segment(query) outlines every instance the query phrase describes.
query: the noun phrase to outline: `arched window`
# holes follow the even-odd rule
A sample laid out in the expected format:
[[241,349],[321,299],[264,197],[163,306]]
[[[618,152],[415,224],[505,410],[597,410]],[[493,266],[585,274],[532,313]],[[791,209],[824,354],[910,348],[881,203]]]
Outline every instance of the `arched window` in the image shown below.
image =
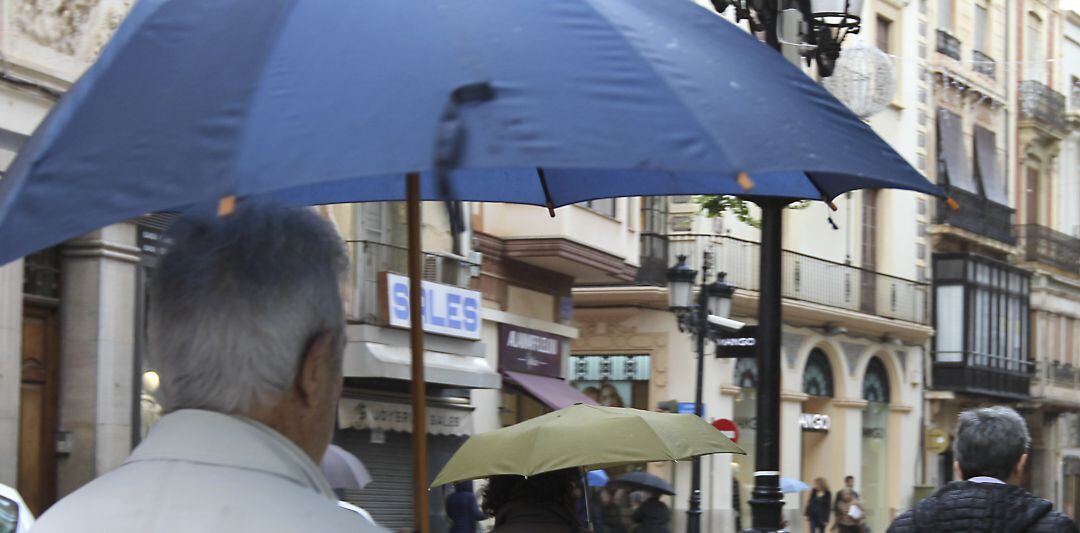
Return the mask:
[[863,399],[869,402],[889,403],[890,399],[890,393],[888,375],[887,371],[882,361],[877,357],[873,357],[870,361],[867,367],[863,382]]
[[811,351],[807,360],[803,375],[803,392],[811,396],[830,397],[834,396],[833,375],[830,364],[826,355],[821,349],[816,348]]
[[757,384],[757,360],[753,358],[739,358],[735,366],[734,377],[735,385],[742,388],[756,388]]

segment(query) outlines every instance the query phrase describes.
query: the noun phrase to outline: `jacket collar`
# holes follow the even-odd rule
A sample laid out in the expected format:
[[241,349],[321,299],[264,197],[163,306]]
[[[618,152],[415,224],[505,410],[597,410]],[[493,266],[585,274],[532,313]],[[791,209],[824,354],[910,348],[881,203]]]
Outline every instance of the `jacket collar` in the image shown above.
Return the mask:
[[147,437],[132,453],[125,464],[149,461],[174,461],[198,463],[259,471],[279,477],[319,493],[333,501],[338,499],[317,466],[299,447],[271,428],[253,420],[206,410],[185,409],[173,412],[163,417],[155,424]]

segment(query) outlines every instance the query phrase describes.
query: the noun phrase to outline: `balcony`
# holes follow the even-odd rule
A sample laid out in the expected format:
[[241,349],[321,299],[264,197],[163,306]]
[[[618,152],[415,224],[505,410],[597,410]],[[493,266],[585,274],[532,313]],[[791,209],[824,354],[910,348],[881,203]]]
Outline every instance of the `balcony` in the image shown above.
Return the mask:
[[937,32],[937,42],[936,51],[957,60],[960,60],[961,56],[960,52],[961,44],[960,40],[946,31],[939,29]]
[[599,285],[634,281],[640,257],[640,233],[625,213],[633,213],[636,218],[641,211],[639,198],[619,198],[614,201],[614,211],[577,204],[559,208],[554,218],[549,217],[545,209],[533,206],[491,203],[481,204],[482,224],[477,226],[478,248],[487,255],[508,259],[573,278],[574,285]]
[[[352,287],[349,317],[350,321],[368,324],[384,325],[381,302],[384,298],[380,289],[382,273],[391,272],[403,275],[408,274],[407,255],[407,248],[378,242],[358,240],[359,241],[347,241],[348,250],[352,263],[350,273],[350,283]],[[423,271],[423,279],[427,281],[468,288],[473,277],[478,276],[480,271],[480,262],[446,253],[436,252],[424,252],[422,257]]]
[[[929,323],[928,305],[930,289],[929,285],[814,257],[790,251],[784,251],[782,257],[782,297],[846,310],[925,325]],[[727,273],[727,282],[740,289],[759,292],[759,243],[730,237],[711,235],[676,234],[668,236],[670,247],[669,256],[686,255],[688,264],[698,270],[703,251],[711,251],[715,269]]]
[[982,52],[974,49],[972,53],[973,65],[973,70],[978,73],[986,76],[992,79],[996,79],[996,61],[992,58]]
[[1030,386],[1034,371],[1034,365],[1031,361],[1021,360],[971,352],[935,352],[935,359],[933,365],[933,388],[939,390],[948,390],[1011,399],[1026,399],[1030,397]]
[[1065,114],[1066,99],[1064,95],[1055,91],[1041,82],[1032,80],[1020,81],[1019,93],[1020,101],[1020,113],[1022,118],[1035,121],[1059,132],[1067,131],[1067,123]]
[[1016,237],[1013,230],[1012,219],[1013,209],[1007,206],[999,204],[977,194],[955,187],[947,187],[947,193],[960,205],[959,210],[953,211],[944,200],[939,199],[936,214],[936,223],[949,225],[958,228],[1011,245],[1016,243]]
[[1031,224],[1017,226],[1021,250],[1027,260],[1050,265],[1075,274],[1080,274],[1080,239],[1044,226]]

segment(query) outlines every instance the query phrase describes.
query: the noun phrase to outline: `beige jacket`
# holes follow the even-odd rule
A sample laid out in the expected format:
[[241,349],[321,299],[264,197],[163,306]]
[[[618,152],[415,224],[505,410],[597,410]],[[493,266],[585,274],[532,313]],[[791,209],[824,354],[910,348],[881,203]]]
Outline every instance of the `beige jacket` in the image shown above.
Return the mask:
[[300,448],[270,428],[247,419],[201,410],[182,410],[164,416],[122,466],[98,478],[54,505],[35,523],[34,533],[102,532],[119,533],[188,532],[196,533],[340,532],[383,532],[355,513],[336,506],[337,499],[318,468]]

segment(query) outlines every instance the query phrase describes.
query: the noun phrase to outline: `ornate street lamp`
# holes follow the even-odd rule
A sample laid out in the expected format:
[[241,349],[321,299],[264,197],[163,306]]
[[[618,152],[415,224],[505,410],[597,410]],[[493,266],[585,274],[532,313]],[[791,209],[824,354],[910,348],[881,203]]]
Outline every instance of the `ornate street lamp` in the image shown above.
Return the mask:
[[[676,264],[668,270],[669,308],[677,315],[680,331],[688,331],[696,335],[697,347],[697,360],[695,398],[695,414],[703,418],[703,392],[704,354],[705,338],[714,338],[716,332],[714,327],[710,325],[710,315],[726,319],[730,314],[732,298],[735,288],[724,281],[725,273],[720,273],[714,282],[706,284],[713,257],[707,250],[703,255],[702,266],[702,282],[698,295],[697,304],[693,303],[693,289],[698,272],[686,265],[686,255],[678,255]],[[699,533],[701,529],[701,471],[700,458],[694,457],[693,464],[687,524],[687,533]]]
[[[823,78],[831,76],[837,59],[840,54],[840,46],[847,35],[860,32],[862,0],[779,0],[775,2],[768,0],[711,0],[716,12],[721,13],[734,6],[736,21],[748,21],[752,31],[766,33],[766,42],[779,49],[782,43],[798,47],[799,53],[805,56],[808,64],[812,60],[816,61],[819,75]],[[781,36],[779,27],[782,13],[785,19],[790,13],[802,19],[794,31],[790,31]]]

